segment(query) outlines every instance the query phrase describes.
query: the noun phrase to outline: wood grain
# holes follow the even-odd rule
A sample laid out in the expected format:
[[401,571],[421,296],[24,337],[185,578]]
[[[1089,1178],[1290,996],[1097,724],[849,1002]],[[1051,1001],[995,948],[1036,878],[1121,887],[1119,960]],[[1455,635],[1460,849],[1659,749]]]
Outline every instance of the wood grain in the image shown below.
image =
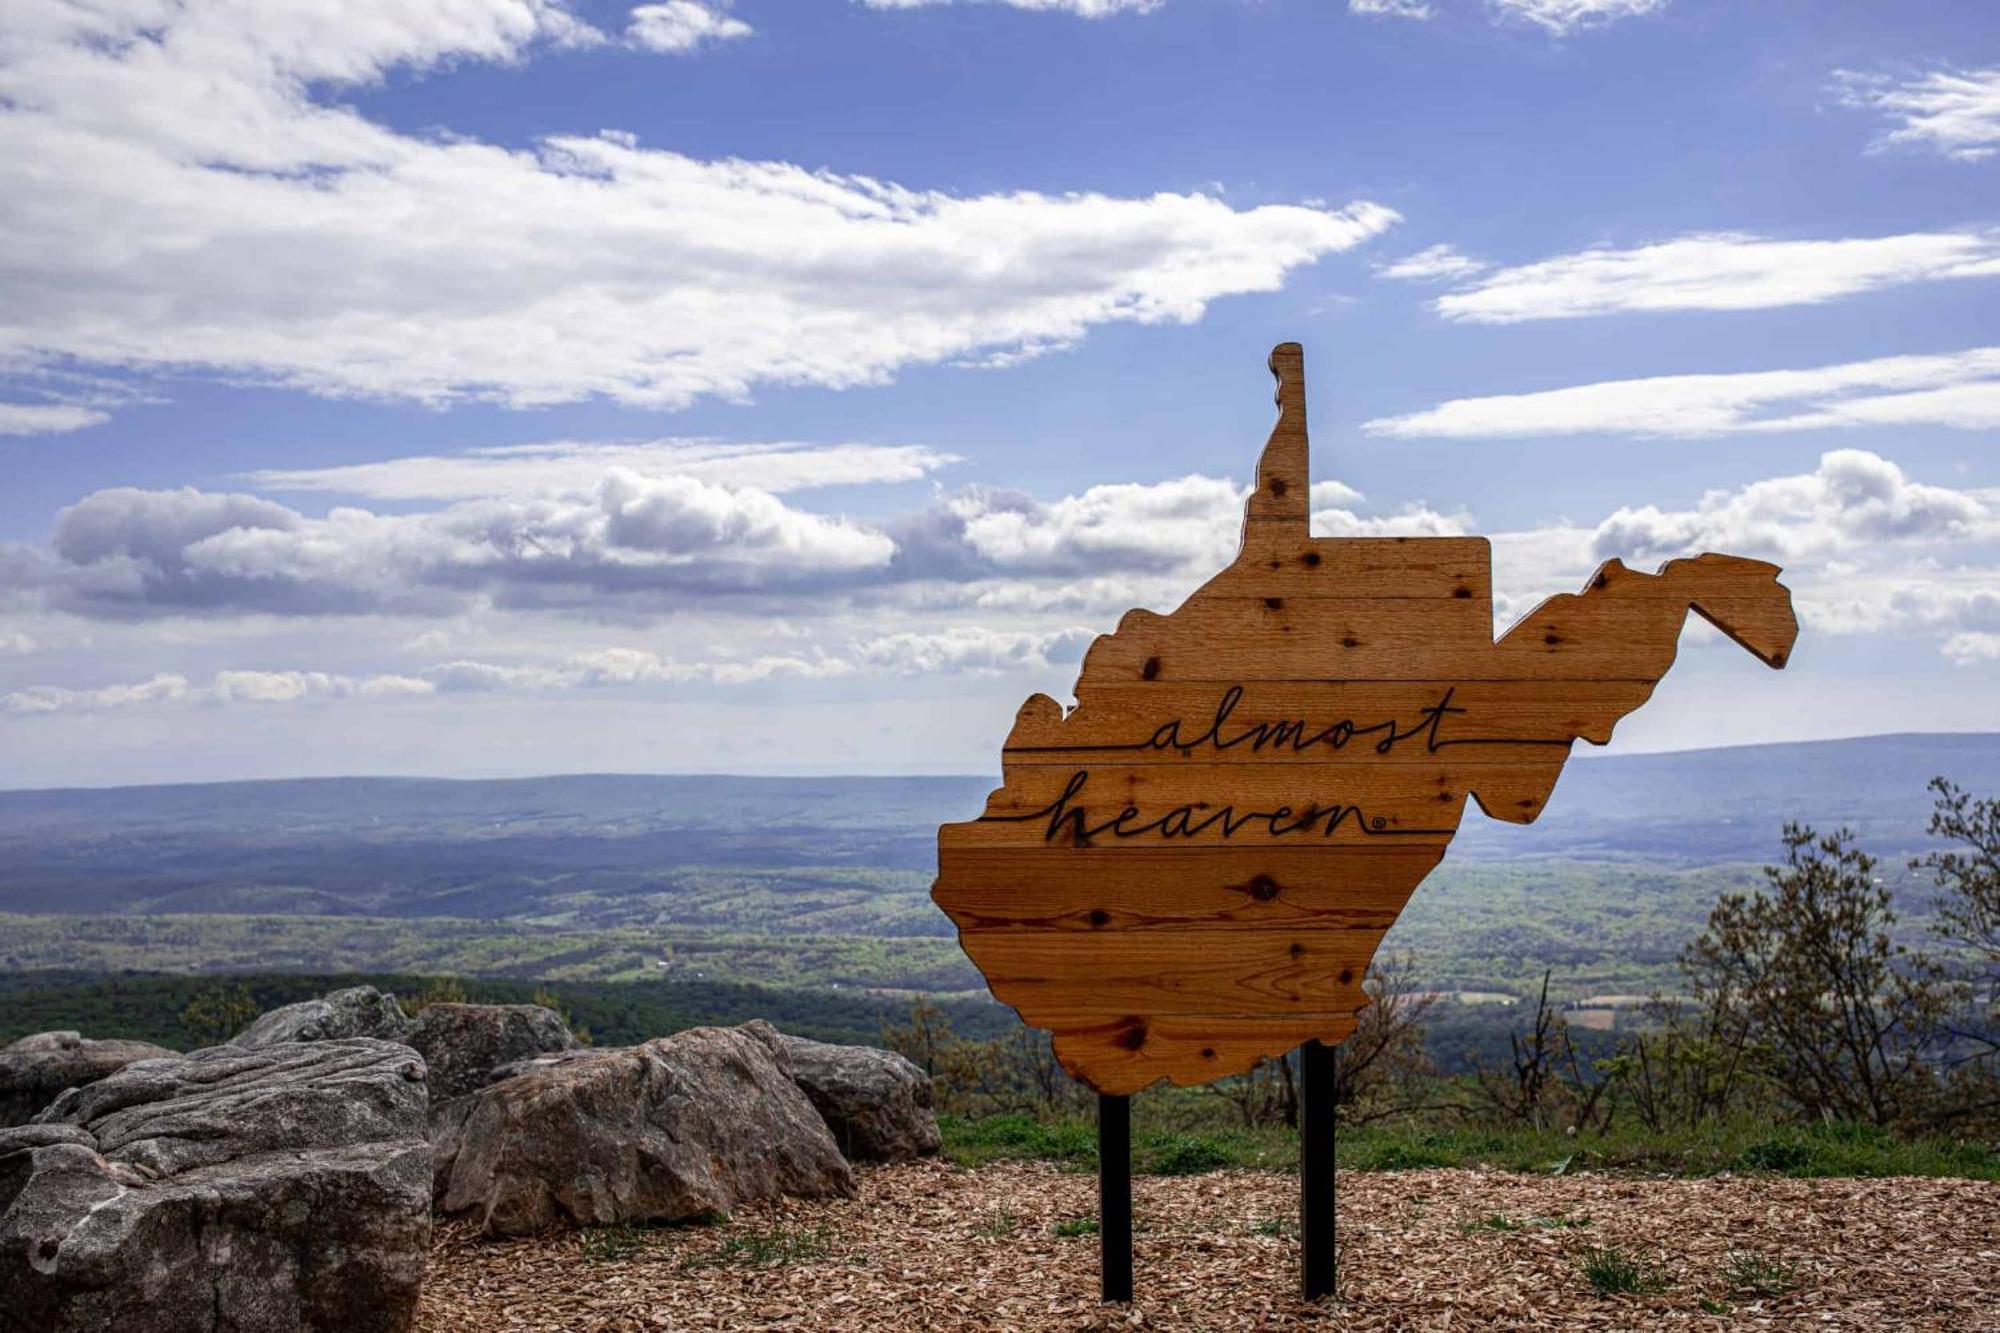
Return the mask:
[[1161,1078],[1188,1085],[1238,1073],[1311,1037],[1335,1042],[1352,1032],[1367,965],[1416,886],[1440,860],[1470,797],[1489,817],[1526,823],[1541,815],[1575,739],[1605,743],[1619,719],[1645,702],[1673,661],[1687,615],[1700,614],[1773,668],[1787,663],[1798,627],[1773,565],[1719,554],[1674,561],[1650,576],[1607,560],[1579,593],[1552,597],[1494,640],[1489,545],[1483,538],[1312,539],[1302,350],[1284,343],[1271,356],[1280,412],[1257,468],[1238,558],[1167,616],[1135,609],[1086,653],[1072,710],[1041,694],[1024,702],[1002,752],[1004,780],[978,818],[941,827],[935,896],[998,998],[1053,1034],[1056,1053],[1071,1073],[1105,1093],[1129,1093]]

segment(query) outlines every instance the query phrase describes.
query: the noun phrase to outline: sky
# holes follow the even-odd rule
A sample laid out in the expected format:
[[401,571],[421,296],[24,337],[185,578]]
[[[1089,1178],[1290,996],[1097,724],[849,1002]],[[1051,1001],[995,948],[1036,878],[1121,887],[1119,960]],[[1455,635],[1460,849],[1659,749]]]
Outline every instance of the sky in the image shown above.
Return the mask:
[[1900,731],[2000,731],[2000,7],[1977,0],[678,0],[6,0],[0,34],[0,787],[379,773],[484,776],[559,772],[990,773],[1016,706],[1035,690],[1067,699],[1083,649],[1132,605],[1167,610],[1233,556],[1246,484],[1272,417],[1267,351],[1295,339],[1307,352],[1318,535],[1490,535],[1500,626],[1616,555],[1640,569],[1709,549],[1783,564],[1804,629],[1789,669],[1773,673],[1695,623],[1673,674],[1609,748],[1629,752]]

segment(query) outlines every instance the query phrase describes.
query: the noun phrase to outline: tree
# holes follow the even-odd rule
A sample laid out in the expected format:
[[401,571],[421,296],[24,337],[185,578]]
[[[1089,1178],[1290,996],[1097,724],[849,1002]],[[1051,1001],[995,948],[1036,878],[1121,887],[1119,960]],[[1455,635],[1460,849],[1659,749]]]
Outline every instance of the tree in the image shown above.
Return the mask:
[[1959,845],[1912,860],[1911,869],[1928,870],[1941,893],[1936,902],[1938,934],[1974,953],[1985,975],[1973,983],[1970,999],[1949,1029],[1956,1046],[1948,1059],[1954,1115],[1961,1117],[1989,1117],[2000,1105],[2000,799],[1976,798],[1941,776],[1928,784],[1936,799],[1927,832]]
[[1560,1009],[1548,1003],[1549,971],[1545,971],[1532,1021],[1525,1032],[1509,1033],[1511,1068],[1504,1071],[1478,1067],[1473,1088],[1489,1113],[1542,1130],[1562,1120],[1570,1129],[1608,1129],[1615,1107],[1615,1082],[1592,1071],[1587,1074]]
[[1786,865],[1765,869],[1770,892],[1724,895],[1712,910],[1705,932],[1684,951],[1681,962],[1698,1006],[1722,1016],[1725,1036],[1762,1046],[1776,1087],[1808,1115],[1886,1125],[1921,1120],[1938,1089],[1932,1054],[1952,1005],[1951,990],[1936,962],[1895,942],[1890,893],[1875,877],[1876,861],[1854,845],[1847,829],[1822,838],[1807,826],[1785,825]]
[[1975,798],[1943,777],[1935,777],[1928,788],[1937,795],[1928,828],[1929,834],[1963,845],[1964,850],[1933,851],[1910,862],[1912,869],[1929,870],[1942,893],[1936,901],[1939,933],[1980,953],[1989,965],[1989,997],[2000,1000],[1992,988],[2000,986],[2000,798]]
[[[1340,1122],[1360,1124],[1431,1107],[1435,1069],[1426,1051],[1427,1017],[1439,998],[1436,990],[1417,990],[1412,983],[1416,970],[1408,954],[1377,959],[1362,983],[1371,1002],[1358,1013],[1356,1031],[1334,1051],[1334,1100]],[[1295,1113],[1286,1123],[1296,1125]]]
[[224,1044],[257,1018],[263,1010],[241,982],[231,985],[213,985],[194,996],[180,1013],[180,1024],[195,1048]]

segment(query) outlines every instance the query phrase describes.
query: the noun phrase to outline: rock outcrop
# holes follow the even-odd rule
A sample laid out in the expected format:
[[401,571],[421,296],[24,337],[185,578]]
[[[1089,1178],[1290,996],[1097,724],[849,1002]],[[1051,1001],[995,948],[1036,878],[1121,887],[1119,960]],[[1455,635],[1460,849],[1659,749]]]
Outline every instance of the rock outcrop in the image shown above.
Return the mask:
[[353,1038],[367,1038],[408,1043],[412,1026],[393,996],[366,985],[331,992],[318,999],[301,1001],[266,1012],[231,1040],[234,1045],[253,1048],[281,1043]]
[[66,1092],[31,1125],[0,1132],[0,1329],[40,1333],[117,1329],[124,1333],[390,1332],[411,1327],[419,1297],[431,1225],[423,1061],[407,1046],[363,1038],[247,1048],[230,1045],[134,1064],[90,1085]]
[[490,1235],[527,1234],[558,1224],[591,1225],[691,1219],[771,1196],[827,1197],[852,1193],[852,1173],[819,1112],[780,1067],[769,1046],[739,1029],[697,1028],[628,1048],[572,1051],[536,1057],[502,1073],[508,1075],[441,1108],[433,1129],[439,1206],[447,1214],[470,1217]]
[[539,1005],[493,1005],[442,1003],[424,1007],[404,1040],[421,1052],[428,1066],[433,1103],[471,1092],[489,1082],[499,1068],[535,1055],[573,1050],[578,1044],[560,1014]]
[[931,1079],[911,1061],[896,1053],[872,1047],[824,1043],[779,1032],[768,1023],[758,1019],[741,1028],[771,1049],[782,1070],[809,1097],[850,1162],[903,1162],[934,1153],[942,1146],[934,1110]]
[[142,1041],[85,1039],[73,1031],[56,1031],[27,1036],[0,1050],[0,1128],[26,1123],[66,1089],[95,1082],[136,1061],[175,1056],[171,1050]]

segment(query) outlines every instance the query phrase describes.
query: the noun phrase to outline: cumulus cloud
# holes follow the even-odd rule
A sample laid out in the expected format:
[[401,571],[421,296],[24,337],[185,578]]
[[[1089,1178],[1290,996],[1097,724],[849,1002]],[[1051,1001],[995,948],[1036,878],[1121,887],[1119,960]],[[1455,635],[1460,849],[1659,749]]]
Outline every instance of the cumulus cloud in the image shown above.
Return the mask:
[[1943,654],[1954,663],[1960,665],[1972,665],[1985,662],[2000,661],[2000,633],[1988,632],[1967,632],[1952,636],[1942,647]]
[[1652,505],[1617,510],[1599,525],[1591,542],[1596,556],[1632,555],[1648,562],[1712,550],[1765,557],[1781,563],[1825,558],[1869,546],[1892,543],[1950,542],[2000,537],[2000,515],[1981,498],[1969,492],[1911,481],[1892,461],[1865,450],[1845,449],[1825,453],[1812,473],[1766,479],[1733,491],[1711,491],[1692,510],[1666,511]]
[[10,0],[0,18],[0,359],[64,358],[73,364],[211,370],[327,393],[441,402],[474,397],[525,406],[600,396],[650,407],[677,407],[705,394],[740,398],[760,384],[858,385],[885,381],[901,367],[1071,342],[1103,322],[1192,322],[1217,298],[1277,289],[1295,269],[1382,233],[1398,216],[1381,205],[1232,207],[1213,194],[951,194],[771,161],[699,160],[618,134],[560,135],[517,149],[452,135],[400,133],[338,100],[346,88],[457,62],[525,60],[546,46],[603,41],[559,0],[352,0],[303,8],[230,0],[113,9],[72,0]]
[[1774,433],[1853,426],[1934,426],[1973,430],[2000,427],[2000,348],[1980,348],[1952,354],[1896,357],[1801,370],[1679,375],[1613,381],[1531,393],[1454,399],[1427,410],[1365,422],[1367,432],[1393,437],[1484,438],[1600,433],[1648,436],[1696,436],[1741,433]]
[[118,488],[95,493],[59,513],[52,547],[62,566],[47,578],[64,579],[75,603],[102,611],[248,609],[295,615],[387,610],[416,613],[456,610],[471,593],[538,601],[626,592],[713,594],[780,588],[809,589],[888,565],[895,548],[891,538],[862,524],[794,509],[764,490],[719,485],[684,476],[647,476],[614,466],[587,492],[470,501],[433,511],[391,516],[343,506],[318,519],[251,495]]
[[1555,36],[1565,36],[1577,30],[1601,26],[1623,19],[1652,13],[1664,8],[1667,0],[1489,0],[1495,11],[1501,17],[1532,24]]
[[[1819,303],[1909,282],[2000,276],[2000,231],[1989,229],[1908,234],[1867,239],[1780,241],[1745,233],[1697,234],[1631,249],[1598,248],[1490,272],[1475,284],[1436,298],[1435,308],[1447,318],[1466,322],[1504,324],[1529,320],[1573,318],[1635,311],[1744,310]],[[1389,276],[1460,276],[1446,272],[1400,275],[1391,266]],[[1436,247],[1402,262],[1410,265],[1434,254]],[[1446,255],[1430,267],[1443,269],[1452,257]]]
[[869,444],[737,443],[697,439],[665,439],[630,443],[554,442],[472,449],[455,455],[406,457],[364,464],[307,469],[265,469],[246,474],[242,480],[270,491],[328,493],[399,501],[531,496],[591,489],[611,467],[646,477],[682,476],[722,486],[752,486],[774,494],[827,486],[914,481],[958,460],[956,456],[925,447]]
[[1488,265],[1463,254],[1450,244],[1437,244],[1383,266],[1377,270],[1379,276],[1402,280],[1425,281],[1441,281],[1461,279],[1483,271]]
[[69,433],[103,423],[110,419],[108,413],[93,408],[69,404],[31,404],[0,402],[0,436],[26,436]]
[[1898,80],[1878,73],[1835,71],[1834,88],[1845,104],[1877,112],[1894,125],[1874,142],[1874,149],[1908,147],[1927,149],[1960,161],[1978,161],[2000,151],[2000,65],[1972,70],[1940,69]]
[[663,0],[663,2],[640,5],[632,10],[626,33],[628,42],[645,49],[668,54],[685,54],[706,45],[749,36],[753,31],[750,25],[730,15],[728,0],[702,4],[695,0]]
[[904,632],[871,639],[854,644],[855,659],[865,666],[905,675],[928,675],[979,672],[987,673],[1078,662],[1098,631],[1078,626],[1047,632],[1007,632],[974,625],[963,625],[930,632]]

